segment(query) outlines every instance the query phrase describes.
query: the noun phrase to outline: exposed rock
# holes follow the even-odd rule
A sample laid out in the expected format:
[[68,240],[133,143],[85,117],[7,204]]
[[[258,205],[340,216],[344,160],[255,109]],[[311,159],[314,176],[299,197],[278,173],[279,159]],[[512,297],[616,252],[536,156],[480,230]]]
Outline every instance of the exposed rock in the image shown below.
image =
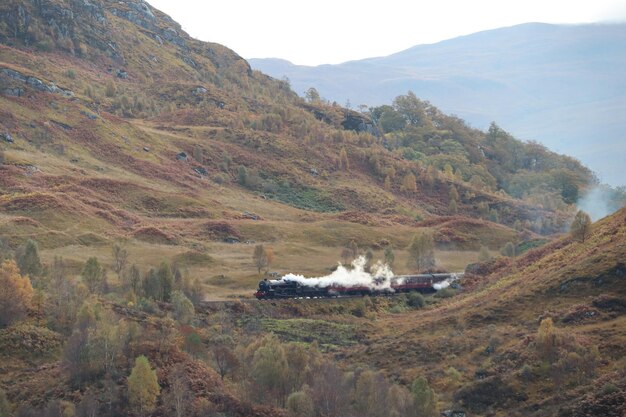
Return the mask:
[[21,88],[17,87],[9,88],[11,87],[4,89],[4,94],[8,96],[19,97],[23,96],[24,94],[24,90]]
[[127,79],[128,77],[128,73],[126,71],[119,69],[116,72],[116,76],[121,79]]
[[82,110],[80,113],[85,116],[91,120],[95,120],[99,117],[98,116],[89,112]]
[[193,170],[194,171],[199,174],[203,176],[207,176],[208,175],[208,171],[205,168],[201,167],[194,167]]
[[180,161],[188,161],[188,157],[186,153],[185,152],[181,152],[176,155],[176,159]]
[[129,2],[128,5],[132,8],[138,12],[145,18],[151,20],[155,20],[156,18],[149,6],[145,2],[141,1],[137,2]]
[[205,94],[209,91],[205,88],[201,86],[199,86],[192,90],[192,92],[194,95]]
[[197,68],[197,65],[195,61],[191,58],[187,56],[183,56],[182,59],[185,63],[193,68]]
[[148,147],[143,147],[143,151],[148,152],[150,152],[150,148]]
[[[0,68],[0,75],[6,76],[15,81],[26,85],[38,91],[54,93],[69,97],[73,96],[73,92],[59,87],[53,82],[47,84],[43,81],[35,77],[25,75],[17,71],[6,68]],[[20,96],[24,95],[24,90],[19,87],[9,87],[4,90],[7,95]]]
[[344,115],[344,119],[341,123],[342,127],[347,130],[351,130],[359,132],[367,132],[378,136],[373,124],[371,120],[365,116],[355,111],[347,110]]
[[7,142],[8,143],[14,143],[14,140],[11,135],[7,132],[8,133],[4,133],[0,134],[0,138]]

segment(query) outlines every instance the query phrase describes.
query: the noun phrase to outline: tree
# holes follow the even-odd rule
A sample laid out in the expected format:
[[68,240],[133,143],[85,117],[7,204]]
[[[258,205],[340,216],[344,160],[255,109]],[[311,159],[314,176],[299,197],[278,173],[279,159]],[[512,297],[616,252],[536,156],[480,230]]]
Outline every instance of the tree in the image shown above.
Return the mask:
[[457,214],[458,210],[458,207],[457,202],[455,199],[451,199],[449,202],[448,209],[449,214],[453,214],[451,215]]
[[165,302],[169,302],[170,301],[173,288],[173,283],[174,279],[172,271],[169,264],[163,260],[157,272],[158,279],[160,284],[160,288],[159,295],[158,299]]
[[420,232],[414,236],[412,241],[408,249],[409,255],[408,266],[414,268],[419,272],[421,272],[430,268],[434,267],[435,263],[434,252],[434,240],[431,233],[425,232]]
[[414,404],[417,417],[431,417],[437,415],[437,402],[435,392],[430,387],[427,380],[423,377],[419,377],[414,380],[411,387],[411,392],[413,396]]
[[414,192],[417,190],[416,178],[414,174],[410,172],[408,173],[407,173],[403,179],[402,184],[402,190],[409,193]]
[[36,242],[30,239],[18,250],[17,263],[22,275],[28,275],[32,279],[38,277],[42,274],[43,270],[38,251],[38,246]]
[[115,96],[117,92],[116,90],[117,90],[113,81],[109,80],[108,80],[105,87],[105,95],[110,98]]
[[389,409],[389,417],[406,417],[414,415],[414,402],[411,393],[403,386],[396,384],[392,384],[389,389],[388,395]]
[[13,259],[14,255],[13,251],[6,240],[0,236],[0,262],[1,262],[7,259]]
[[391,182],[391,178],[389,174],[385,176],[383,187],[387,190],[391,190],[392,186]]
[[305,96],[306,100],[312,103],[317,103],[321,101],[321,98],[316,88],[312,87],[309,88],[309,89],[305,91]]
[[315,409],[313,401],[309,393],[310,389],[306,385],[302,390],[294,392],[287,397],[287,408],[294,416],[303,417],[313,417],[315,414]]
[[175,417],[182,417],[186,415],[187,404],[190,398],[189,385],[188,379],[183,364],[176,364],[170,372],[168,378],[170,389],[167,402],[171,404]]
[[268,259],[266,251],[263,245],[259,244],[260,245],[256,245],[253,254],[253,260],[256,267],[260,276],[262,269],[268,266]]
[[271,338],[265,345],[258,348],[254,354],[252,364],[252,377],[258,389],[267,394],[260,397],[266,400],[275,400],[276,405],[283,405],[288,366],[284,349],[277,339]]
[[458,201],[459,199],[459,194],[455,186],[453,185],[451,185],[449,189],[449,200],[453,200]]
[[117,244],[115,244],[113,248],[113,254],[114,262],[113,267],[114,273],[115,271],[121,283],[122,280],[122,273],[126,266],[128,261],[128,251]]
[[347,247],[342,249],[340,256],[342,260],[343,265],[347,265],[350,261],[352,258],[352,251],[348,248]]
[[479,262],[485,262],[491,259],[491,256],[489,250],[486,246],[481,246],[478,257]]
[[132,370],[131,374],[128,378],[128,399],[132,408],[138,412],[140,416],[150,413],[155,409],[158,396],[160,392],[160,389],[155,371],[151,369],[149,361],[145,356],[141,355],[135,359],[135,365]]
[[387,245],[384,251],[384,260],[385,264],[392,268],[395,260],[395,256],[392,245]]
[[370,247],[368,248],[365,253],[365,258],[366,262],[365,265],[365,269],[368,273],[370,271],[371,265],[372,259],[373,261],[374,254]]
[[90,257],[87,261],[83,269],[81,276],[84,283],[92,293],[97,293],[102,291],[105,280],[106,271],[104,269],[100,264],[96,257]]
[[172,294],[172,301],[174,318],[180,323],[185,324],[189,324],[193,320],[195,313],[194,304],[187,298],[183,292],[179,291],[174,291]]
[[138,267],[134,264],[133,264],[130,269],[128,273],[128,282],[130,286],[130,287],[135,294],[139,295],[141,288],[141,275]]
[[33,294],[33,290],[28,276],[21,276],[17,266],[14,261],[5,260],[0,266],[0,327],[6,326],[17,320],[22,318],[30,306]]
[[351,252],[351,255],[352,259],[356,259],[357,258],[359,254],[359,250],[357,242],[355,240],[351,240],[349,244],[349,248]]
[[386,414],[388,403],[387,397],[388,391],[388,384],[381,372],[375,372],[368,370],[361,373],[357,379],[354,391],[354,407],[360,417],[378,417]]
[[211,353],[212,353],[216,368],[222,379],[228,374],[235,370],[240,366],[239,361],[234,352],[235,344],[231,336],[225,335],[217,335],[211,339]]
[[515,245],[511,242],[507,242],[503,248],[501,250],[501,254],[507,257],[512,258],[516,256],[516,250]]
[[248,171],[246,167],[242,165],[238,167],[237,172],[237,179],[239,184],[243,186],[246,186],[247,181],[248,177]]
[[349,160],[347,154],[346,148],[342,148],[339,155],[339,168],[346,171],[349,171],[350,167]]
[[555,327],[551,318],[547,318],[542,320],[538,329],[536,343],[537,350],[540,358],[551,363],[556,361],[558,358],[558,350],[560,342],[559,332]]
[[591,232],[591,228],[592,222],[590,217],[585,211],[579,210],[575,216],[573,221],[570,227],[570,231],[572,238],[582,243],[588,238]]

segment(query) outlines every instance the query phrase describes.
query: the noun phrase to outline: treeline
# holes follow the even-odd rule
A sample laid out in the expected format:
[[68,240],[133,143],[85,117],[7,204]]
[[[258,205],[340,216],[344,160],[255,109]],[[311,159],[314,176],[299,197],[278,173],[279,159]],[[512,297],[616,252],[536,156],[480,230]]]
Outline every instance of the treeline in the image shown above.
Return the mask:
[[396,97],[392,104],[371,108],[369,113],[374,122],[385,132],[385,147],[405,159],[415,161],[427,171],[431,166],[437,171],[462,182],[493,191],[502,190],[515,198],[530,198],[539,194],[558,200],[549,204],[558,204],[559,200],[566,204],[576,203],[580,189],[597,181],[593,174],[579,162],[569,157],[555,154],[536,142],[523,142],[514,138],[493,122],[487,132],[471,128],[461,119],[446,115],[428,102],[419,99],[410,91],[408,94]]
[[[55,257],[52,263],[48,265],[41,263],[37,242],[29,240],[14,252],[0,237],[0,260],[4,260],[2,267],[4,273],[12,278],[5,281],[5,288],[21,288],[17,293],[24,296],[13,298],[9,295],[1,307],[3,311],[0,325],[7,325],[23,317],[24,313],[31,307],[39,320],[46,322],[50,328],[63,334],[70,333],[82,303],[90,295],[103,296],[113,301],[150,313],[159,312],[159,302],[171,303],[181,309],[193,310],[193,305],[201,301],[204,296],[202,284],[198,279],[192,279],[177,266],[164,261],[157,267],[151,268],[143,274],[135,264],[129,265],[129,255],[127,250],[116,244],[112,249],[113,262],[110,268],[117,276],[117,280],[112,281],[105,266],[101,264],[97,257],[90,257],[82,267],[80,274],[71,274],[69,267],[62,257]],[[27,284],[19,282],[26,280]]]

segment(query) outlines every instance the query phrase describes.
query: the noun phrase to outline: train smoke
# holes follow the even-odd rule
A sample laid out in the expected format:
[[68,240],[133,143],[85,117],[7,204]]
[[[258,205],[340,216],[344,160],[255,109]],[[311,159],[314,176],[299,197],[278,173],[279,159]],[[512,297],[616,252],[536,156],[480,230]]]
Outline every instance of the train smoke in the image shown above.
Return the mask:
[[322,288],[333,286],[341,286],[348,287],[361,286],[380,291],[388,290],[393,291],[391,288],[391,280],[394,276],[394,274],[388,265],[378,262],[370,268],[371,273],[366,271],[367,260],[363,255],[352,262],[352,270],[346,267],[340,263],[335,271],[328,275],[320,277],[308,278],[301,275],[289,273],[282,278],[283,281],[294,281],[306,286]]

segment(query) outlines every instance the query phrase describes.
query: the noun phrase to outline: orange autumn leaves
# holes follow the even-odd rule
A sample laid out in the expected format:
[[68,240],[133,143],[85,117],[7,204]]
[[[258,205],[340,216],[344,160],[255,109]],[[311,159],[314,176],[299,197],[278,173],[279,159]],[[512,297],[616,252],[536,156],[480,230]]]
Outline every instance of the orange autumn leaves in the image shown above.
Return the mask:
[[21,275],[18,267],[14,261],[10,260],[5,260],[0,266],[0,327],[6,326],[23,317],[30,306],[33,293],[33,289],[29,277]]

